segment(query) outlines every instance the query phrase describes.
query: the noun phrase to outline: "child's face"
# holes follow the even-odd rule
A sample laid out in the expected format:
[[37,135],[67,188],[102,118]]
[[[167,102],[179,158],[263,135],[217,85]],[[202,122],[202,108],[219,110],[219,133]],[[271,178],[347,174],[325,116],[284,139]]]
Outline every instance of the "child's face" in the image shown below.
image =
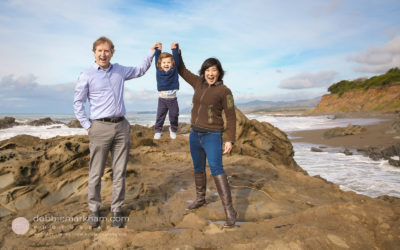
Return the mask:
[[163,71],[168,72],[173,66],[173,65],[172,61],[170,57],[166,57],[168,58],[163,58],[161,61],[161,65],[160,65]]

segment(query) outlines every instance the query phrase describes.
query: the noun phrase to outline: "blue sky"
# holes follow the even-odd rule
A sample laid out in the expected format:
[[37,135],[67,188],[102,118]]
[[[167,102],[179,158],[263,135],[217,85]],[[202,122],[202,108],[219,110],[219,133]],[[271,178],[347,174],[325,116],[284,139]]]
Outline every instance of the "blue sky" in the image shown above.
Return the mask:
[[[386,72],[391,67],[400,66],[400,0],[347,1],[343,0],[281,1],[250,0],[246,1],[193,1],[189,0],[167,1],[119,1],[3,0],[0,4],[0,26],[2,59],[0,63],[0,113],[72,113],[73,89],[80,72],[92,65],[94,58],[91,50],[93,41],[103,34],[115,42],[116,50],[111,62],[133,67],[140,63],[154,42],[161,41],[168,52],[172,41],[179,41],[186,66],[193,72],[197,72],[203,61],[209,57],[217,57],[221,61],[226,74],[223,82],[232,90],[236,103],[242,103],[255,100],[274,101],[308,99],[323,95],[331,84],[340,80],[367,77]],[[157,100],[154,64],[143,77],[126,82],[125,102],[128,111],[156,110]],[[182,109],[190,106],[193,90],[184,80],[180,79],[181,88],[178,99]]]

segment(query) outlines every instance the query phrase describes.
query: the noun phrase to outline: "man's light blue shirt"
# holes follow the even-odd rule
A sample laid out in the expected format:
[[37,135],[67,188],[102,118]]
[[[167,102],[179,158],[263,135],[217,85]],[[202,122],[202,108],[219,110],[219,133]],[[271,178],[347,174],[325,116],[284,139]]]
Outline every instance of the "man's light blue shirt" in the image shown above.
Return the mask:
[[[150,51],[139,67],[128,67],[117,64],[110,64],[109,69],[103,69],[97,64],[80,74],[75,90],[74,97],[74,112],[76,117],[79,121],[83,128],[87,129],[91,127],[91,120],[104,118],[125,116],[126,112],[123,98],[124,94],[124,82],[133,78],[137,78],[145,74],[151,65],[154,56],[154,52]],[[85,109],[85,104],[88,99],[90,106],[90,117],[87,116]]]

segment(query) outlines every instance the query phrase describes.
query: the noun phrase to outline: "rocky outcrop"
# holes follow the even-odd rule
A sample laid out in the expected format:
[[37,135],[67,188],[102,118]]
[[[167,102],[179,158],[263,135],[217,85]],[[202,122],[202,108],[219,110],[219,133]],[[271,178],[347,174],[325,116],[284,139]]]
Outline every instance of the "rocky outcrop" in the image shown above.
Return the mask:
[[77,120],[73,120],[71,121],[66,125],[70,128],[82,128],[82,127],[79,121]]
[[28,125],[33,126],[43,126],[55,124],[61,124],[63,123],[58,121],[54,121],[49,117],[45,117],[47,118],[43,118],[36,120],[31,121],[27,123]]
[[[383,197],[376,199],[340,190],[338,186],[319,178],[310,177],[298,167],[292,157],[293,152],[285,134],[269,124],[249,120],[238,111],[238,130],[234,153],[223,157],[225,169],[231,182],[233,203],[239,214],[238,221],[239,227],[224,230],[220,222],[226,218],[209,170],[207,168],[207,204],[189,214],[184,210],[194,197],[193,170],[187,134],[178,134],[177,140],[171,140],[166,132],[159,141],[152,140],[153,129],[141,126],[131,126],[131,146],[126,174],[126,197],[122,211],[127,220],[124,229],[110,228],[110,207],[112,192],[112,172],[109,159],[101,182],[103,205],[100,209],[101,225],[98,229],[90,229],[86,221],[87,211],[87,188],[89,153],[88,136],[68,136],[43,140],[35,137],[22,135],[0,142],[0,240],[2,248],[12,249],[47,248],[91,249],[96,248],[171,249],[367,249],[396,249],[400,244],[400,200],[393,197]],[[25,217],[30,223],[27,234],[18,235],[13,232],[10,226],[16,217]]]
[[400,121],[394,121],[391,125],[389,129],[384,133],[388,134],[400,134]]
[[236,133],[236,142],[233,151],[233,153],[250,156],[268,161],[275,165],[284,165],[292,169],[299,171],[303,171],[293,159],[294,153],[292,145],[287,136],[287,134],[267,122],[260,122],[254,119],[250,121],[240,110],[236,109],[236,116],[237,120],[236,125],[237,130]]
[[15,126],[20,124],[16,122],[15,123],[15,118],[11,117],[5,117],[2,119],[0,119],[0,129],[2,129],[9,128]]
[[311,115],[344,113],[361,112],[374,112],[387,113],[400,112],[400,85],[398,83],[383,87],[374,87],[367,90],[360,89],[345,91],[341,97],[337,94],[328,94],[323,96],[317,107],[310,112]]
[[[45,126],[55,124],[65,124],[62,122],[58,121],[54,121],[50,118],[49,117],[43,118],[36,120],[31,121],[26,123],[19,123],[14,120],[17,120],[13,117],[5,117],[2,119],[0,119],[0,129],[10,128],[16,126],[21,125],[40,126]],[[71,121],[67,126],[71,127],[77,127],[77,128],[81,127],[79,123],[77,120],[75,121]],[[77,122],[78,122],[78,124],[76,123]]]
[[377,161],[383,159],[388,160],[389,164],[396,167],[400,167],[400,160],[398,159],[393,159],[393,157],[400,157],[400,143],[399,143],[386,147],[369,147],[366,149],[359,149],[357,150],[372,159]]
[[348,126],[344,128],[340,127],[333,128],[328,130],[323,134],[324,138],[328,138],[327,139],[335,137],[351,135],[356,135],[364,133],[366,130],[366,128],[362,126],[358,125],[356,125],[348,124]]

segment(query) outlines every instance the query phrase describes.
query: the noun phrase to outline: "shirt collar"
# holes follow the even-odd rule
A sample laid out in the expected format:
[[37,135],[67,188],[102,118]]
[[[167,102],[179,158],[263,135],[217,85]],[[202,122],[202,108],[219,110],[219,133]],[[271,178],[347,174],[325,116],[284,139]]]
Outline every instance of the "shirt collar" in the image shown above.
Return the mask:
[[92,67],[98,71],[101,70],[107,71],[107,72],[111,70],[113,66],[114,65],[110,63],[110,64],[109,68],[105,70],[98,65],[97,63],[94,63]]

